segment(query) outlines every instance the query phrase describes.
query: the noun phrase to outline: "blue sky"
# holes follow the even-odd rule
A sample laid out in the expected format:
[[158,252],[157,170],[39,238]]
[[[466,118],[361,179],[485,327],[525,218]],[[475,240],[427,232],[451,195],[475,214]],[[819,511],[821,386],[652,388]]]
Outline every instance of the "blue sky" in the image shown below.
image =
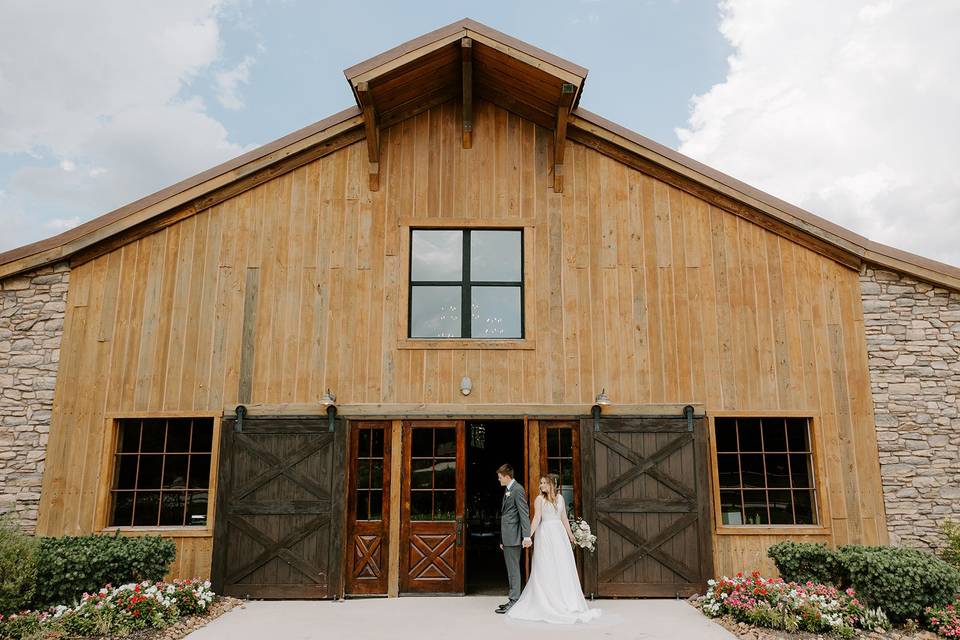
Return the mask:
[[960,58],[960,3],[950,0],[807,0],[650,0],[635,2],[599,0],[456,2],[333,2],[229,0],[90,0],[81,4],[47,0],[0,0],[0,191],[0,251],[57,233],[345,108],[353,101],[341,70],[400,43],[467,16],[590,69],[581,106],[878,241],[960,265],[960,184],[953,150],[960,146],[960,124],[942,115],[960,111],[954,62]]

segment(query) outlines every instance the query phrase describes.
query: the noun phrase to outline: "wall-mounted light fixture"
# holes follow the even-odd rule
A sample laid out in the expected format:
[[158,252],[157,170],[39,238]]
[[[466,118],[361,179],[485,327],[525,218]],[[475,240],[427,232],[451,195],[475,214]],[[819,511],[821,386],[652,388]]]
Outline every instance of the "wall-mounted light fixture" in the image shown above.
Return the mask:
[[460,386],[460,390],[463,395],[466,396],[470,395],[472,388],[472,381],[468,376],[464,376],[461,381]]
[[591,413],[594,421],[594,432],[600,432],[600,416],[602,407],[610,406],[612,404],[609,398],[605,392],[605,388],[596,396],[594,405],[591,409]]
[[335,418],[337,413],[337,409],[335,405],[336,397],[329,388],[321,399],[321,404],[325,406],[328,418],[328,429],[331,433],[335,431]]

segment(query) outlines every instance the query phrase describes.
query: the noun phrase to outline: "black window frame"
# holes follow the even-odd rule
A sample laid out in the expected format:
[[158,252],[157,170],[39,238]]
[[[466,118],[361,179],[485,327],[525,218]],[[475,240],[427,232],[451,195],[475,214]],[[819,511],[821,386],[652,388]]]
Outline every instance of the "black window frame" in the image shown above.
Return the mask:
[[[524,229],[509,227],[410,227],[409,241],[407,308],[407,338],[413,340],[475,340],[479,341],[498,340],[522,340],[526,338],[525,298],[525,266]],[[473,281],[470,277],[470,240],[472,231],[520,232],[520,281]],[[443,286],[450,287],[459,286],[461,290],[460,303],[461,318],[460,329],[460,336],[450,337],[412,336],[413,288],[425,286]],[[520,337],[497,337],[485,338],[472,336],[472,287],[514,287],[520,290]],[[460,280],[433,281],[413,279],[413,234],[417,231],[458,231],[462,233],[462,263]]]

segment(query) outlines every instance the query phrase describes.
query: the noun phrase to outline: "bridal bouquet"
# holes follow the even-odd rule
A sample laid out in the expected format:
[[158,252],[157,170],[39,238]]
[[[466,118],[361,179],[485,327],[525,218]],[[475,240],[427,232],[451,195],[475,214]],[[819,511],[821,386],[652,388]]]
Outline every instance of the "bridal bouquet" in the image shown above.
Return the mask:
[[574,537],[574,544],[579,547],[586,549],[591,552],[595,551],[597,536],[591,533],[590,525],[580,517],[576,517],[571,527]]

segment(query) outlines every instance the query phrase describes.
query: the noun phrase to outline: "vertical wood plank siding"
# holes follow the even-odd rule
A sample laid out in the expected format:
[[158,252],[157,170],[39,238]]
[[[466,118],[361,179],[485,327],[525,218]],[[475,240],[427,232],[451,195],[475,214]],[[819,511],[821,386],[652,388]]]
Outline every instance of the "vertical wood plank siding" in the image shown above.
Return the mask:
[[[740,218],[578,144],[568,143],[564,194],[552,190],[552,133],[484,101],[475,104],[473,149],[461,149],[459,104],[448,102],[381,132],[381,190],[369,193],[363,141],[272,180],[219,205],[80,266],[72,273],[38,531],[47,534],[76,534],[97,530],[97,504],[109,417],[136,412],[216,412],[248,393],[251,403],[316,402],[328,387],[345,403],[466,402],[457,385],[464,374],[474,379],[470,403],[588,403],[602,387],[619,403],[703,403],[709,411],[809,411],[818,426],[826,475],[821,486],[831,529],[815,539],[838,543],[886,541],[857,273]],[[422,350],[397,347],[405,327],[406,249],[400,219],[428,222],[446,218],[525,224],[527,333],[536,348],[516,351],[472,349]],[[764,550],[776,535],[715,535],[713,552],[718,573],[765,566]],[[210,561],[210,537],[179,538],[176,576],[207,575]]]

